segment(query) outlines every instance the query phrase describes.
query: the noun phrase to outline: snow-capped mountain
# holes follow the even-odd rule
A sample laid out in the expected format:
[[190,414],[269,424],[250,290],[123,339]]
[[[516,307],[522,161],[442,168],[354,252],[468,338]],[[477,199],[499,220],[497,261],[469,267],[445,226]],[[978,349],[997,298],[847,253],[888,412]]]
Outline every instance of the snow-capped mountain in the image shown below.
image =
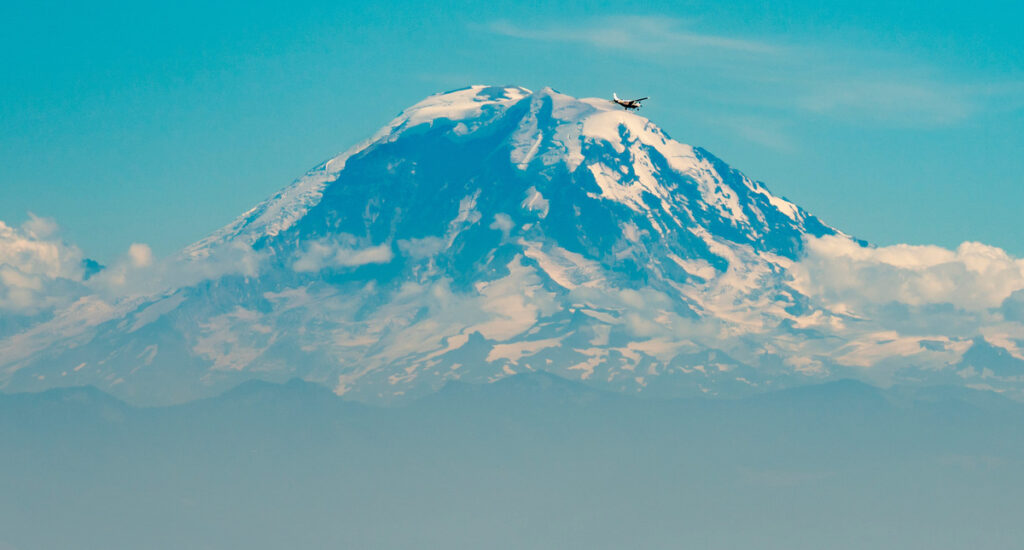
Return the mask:
[[216,393],[244,379],[307,379],[363,401],[389,401],[432,392],[449,380],[491,381],[523,371],[547,371],[605,388],[662,395],[735,395],[840,376],[888,378],[933,371],[932,381],[958,380],[946,367],[962,361],[972,341],[923,333],[893,334],[865,324],[857,312],[810,296],[814,277],[795,267],[809,239],[860,247],[856,242],[701,149],[678,143],[646,119],[600,99],[577,99],[549,90],[476,86],[433,96],[409,108],[369,140],[328,161],[167,264],[156,287],[114,303],[83,299],[48,322],[0,341],[0,382],[9,390],[89,383],[138,403],[168,403]]

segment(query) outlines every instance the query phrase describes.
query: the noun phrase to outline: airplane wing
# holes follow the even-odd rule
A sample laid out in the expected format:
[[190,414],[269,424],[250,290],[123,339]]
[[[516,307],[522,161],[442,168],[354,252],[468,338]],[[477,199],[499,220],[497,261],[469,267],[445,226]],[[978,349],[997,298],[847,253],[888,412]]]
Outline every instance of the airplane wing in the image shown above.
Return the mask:
[[633,101],[638,102],[643,101],[649,99],[649,97],[645,97],[641,98],[633,100]]

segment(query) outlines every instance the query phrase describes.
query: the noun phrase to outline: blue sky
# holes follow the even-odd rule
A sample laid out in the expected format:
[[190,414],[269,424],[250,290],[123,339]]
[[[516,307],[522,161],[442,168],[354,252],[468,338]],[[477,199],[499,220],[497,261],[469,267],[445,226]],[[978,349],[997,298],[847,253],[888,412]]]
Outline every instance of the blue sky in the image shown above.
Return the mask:
[[1018,2],[894,3],[877,1],[820,3],[793,0],[778,2],[694,2],[422,3],[184,3],[156,7],[133,3],[101,2],[75,6],[42,2],[0,6],[0,45],[6,53],[0,74],[0,220],[19,225],[31,212],[57,220],[64,238],[104,262],[125,254],[132,242],[150,243],[157,255],[165,255],[215,230],[321,161],[373,133],[405,107],[429,94],[476,83],[517,84],[536,89],[548,85],[574,96],[651,95],[645,114],[679,141],[702,146],[841,229],[877,244],[904,242],[952,247],[965,240],[982,241],[1024,256],[1024,234],[1017,230],[1024,189],[1024,39],[1018,29],[1024,10]]

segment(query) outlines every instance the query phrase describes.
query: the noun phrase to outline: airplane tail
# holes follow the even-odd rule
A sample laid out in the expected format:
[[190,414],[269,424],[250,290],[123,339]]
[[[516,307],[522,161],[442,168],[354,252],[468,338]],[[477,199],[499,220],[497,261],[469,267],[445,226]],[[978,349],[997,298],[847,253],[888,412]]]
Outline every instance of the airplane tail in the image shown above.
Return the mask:
[[617,94],[613,92],[613,99],[616,101],[620,101],[620,100],[617,95]]

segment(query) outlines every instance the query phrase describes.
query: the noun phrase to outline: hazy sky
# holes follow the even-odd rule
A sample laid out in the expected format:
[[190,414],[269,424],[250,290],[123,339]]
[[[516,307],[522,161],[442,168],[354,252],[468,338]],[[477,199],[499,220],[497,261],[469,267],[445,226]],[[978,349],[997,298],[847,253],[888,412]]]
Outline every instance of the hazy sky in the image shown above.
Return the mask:
[[326,158],[369,136],[404,108],[429,94],[473,84],[516,84],[535,89],[548,85],[573,96],[652,96],[643,113],[679,141],[701,146],[845,231],[878,244],[902,242],[951,246],[976,239],[1024,256],[1024,232],[1019,230],[1024,194],[1024,38],[1019,28],[1024,12],[1021,2],[829,2],[802,0],[727,2],[564,2],[559,3],[329,2],[319,4],[247,2],[181,2],[153,7],[137,3],[4,3],[0,16],[0,220],[20,225],[31,212],[57,220],[64,238],[105,263],[125,253],[132,242],[147,242],[163,256],[213,231]]

